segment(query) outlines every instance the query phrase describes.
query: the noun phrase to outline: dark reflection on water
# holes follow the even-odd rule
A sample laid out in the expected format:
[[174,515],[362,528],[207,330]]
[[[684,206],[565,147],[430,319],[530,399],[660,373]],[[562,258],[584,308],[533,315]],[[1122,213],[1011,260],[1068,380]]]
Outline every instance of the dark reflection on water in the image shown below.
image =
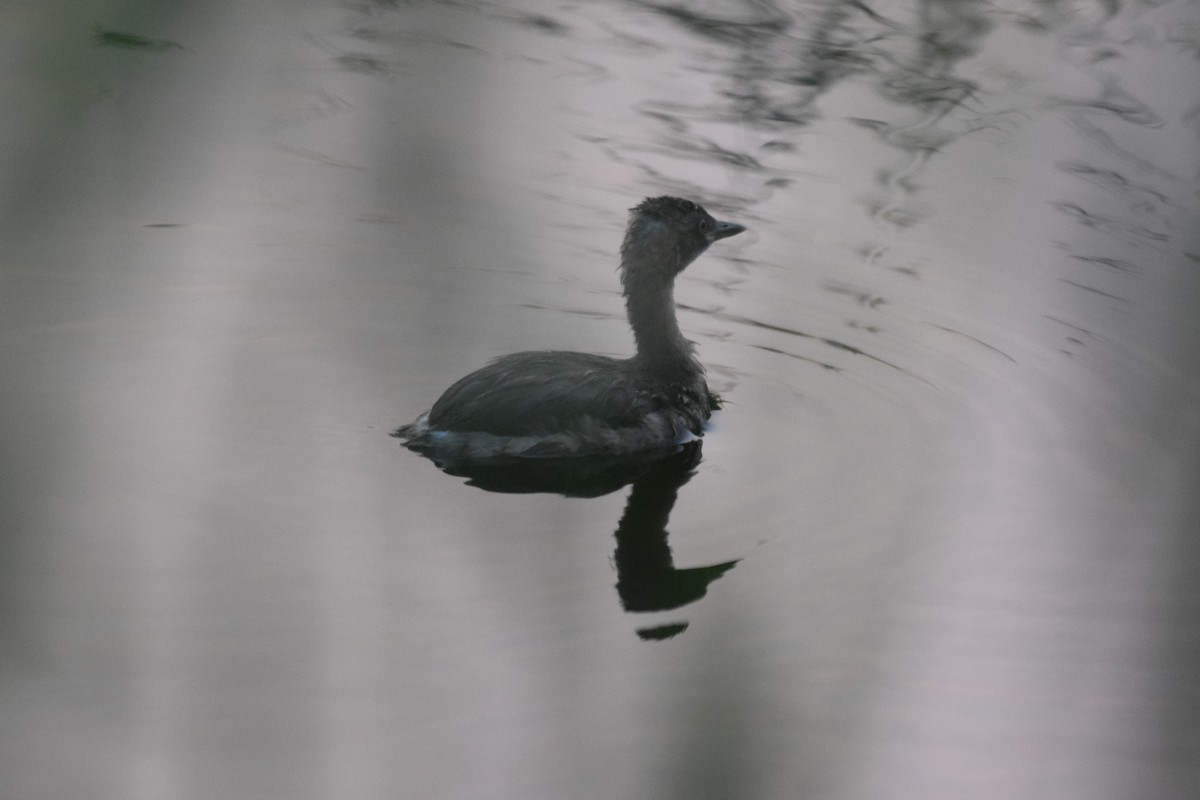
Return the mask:
[[177,42],[161,39],[155,39],[125,32],[104,29],[97,27],[93,38],[98,46],[149,52],[161,52],[185,49],[183,45]]
[[[676,569],[668,542],[667,524],[681,487],[687,483],[700,459],[700,443],[696,442],[675,457],[663,461],[634,482],[616,533],[617,547],[614,559],[618,575],[617,589],[623,606],[628,612],[652,612],[678,609],[703,597],[711,583],[733,568],[740,559],[701,567]],[[658,640],[674,636],[686,629],[686,623],[678,622],[641,629],[638,633],[643,639]]]
[[[534,458],[493,459],[482,461],[433,461],[448,474],[468,478],[468,485],[493,492],[512,494],[553,493],[575,498],[596,498],[632,484],[626,505],[615,534],[617,545],[613,559],[618,575],[617,592],[627,612],[656,612],[677,609],[703,598],[710,584],[732,569],[738,559],[703,567],[676,569],[668,539],[667,525],[679,491],[694,474],[702,459],[702,441],[696,441],[667,454],[653,452],[613,457]],[[638,630],[638,636],[649,641],[672,638],[687,629],[687,622],[672,622]]]

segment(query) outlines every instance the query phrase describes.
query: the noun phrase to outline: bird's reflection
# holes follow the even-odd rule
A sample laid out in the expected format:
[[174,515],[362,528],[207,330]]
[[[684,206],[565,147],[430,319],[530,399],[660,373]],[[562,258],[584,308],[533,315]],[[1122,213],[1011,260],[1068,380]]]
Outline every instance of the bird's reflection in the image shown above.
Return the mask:
[[[708,586],[736,564],[737,560],[707,566],[682,569],[675,568],[666,527],[680,488],[690,480],[700,459],[700,442],[695,442],[688,450],[662,462],[635,480],[616,532],[617,545],[614,559],[618,574],[617,590],[623,606],[628,612],[650,612],[676,609],[700,599],[706,594]],[[686,629],[686,623],[673,623],[668,625],[638,630],[638,635],[645,639],[670,638]]]
[[[446,473],[468,479],[467,484],[489,491],[504,493],[554,493],[569,497],[591,498],[605,495],[631,484],[632,488],[615,533],[616,547],[614,558],[617,572],[617,592],[624,609],[629,612],[657,612],[677,609],[703,598],[709,585],[735,566],[737,559],[707,566],[676,569],[668,541],[667,525],[680,488],[690,480],[702,458],[702,441],[696,441],[667,452],[660,451],[616,457],[579,457],[563,459],[513,459],[483,462],[432,460]],[[673,622],[637,630],[639,637],[646,640],[668,639],[688,629],[688,622]]]

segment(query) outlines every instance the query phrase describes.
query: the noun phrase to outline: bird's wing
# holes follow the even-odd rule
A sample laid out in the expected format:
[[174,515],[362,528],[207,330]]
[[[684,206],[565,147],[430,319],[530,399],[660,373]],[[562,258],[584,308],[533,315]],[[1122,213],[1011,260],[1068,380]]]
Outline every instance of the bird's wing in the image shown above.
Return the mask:
[[545,434],[568,430],[584,421],[618,428],[633,425],[644,415],[662,406],[664,400],[627,370],[621,368],[623,362],[606,357],[577,353],[547,351],[514,354],[500,358],[452,385],[432,407],[429,417],[431,427],[445,430],[478,431],[511,436]]

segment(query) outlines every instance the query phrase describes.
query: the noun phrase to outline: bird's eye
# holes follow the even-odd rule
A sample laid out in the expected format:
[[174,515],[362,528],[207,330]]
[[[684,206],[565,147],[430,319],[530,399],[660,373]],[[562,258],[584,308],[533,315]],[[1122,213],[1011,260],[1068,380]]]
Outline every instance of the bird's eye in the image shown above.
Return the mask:
[[703,219],[700,224],[701,230],[705,232],[709,232],[713,226],[713,221],[710,219]]

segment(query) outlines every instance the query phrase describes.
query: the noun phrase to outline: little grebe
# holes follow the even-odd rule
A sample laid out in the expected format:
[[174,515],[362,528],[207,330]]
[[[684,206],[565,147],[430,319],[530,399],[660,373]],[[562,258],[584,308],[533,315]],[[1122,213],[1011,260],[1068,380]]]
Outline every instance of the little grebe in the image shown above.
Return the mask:
[[699,437],[713,407],[702,367],[677,325],[673,295],[674,278],[714,242],[746,230],[742,225],[716,220],[698,205],[685,199],[666,196],[646,199],[632,210],[621,251],[620,273],[628,316],[636,341],[636,355],[627,359],[565,351],[533,351],[504,356],[452,384],[426,414],[395,432],[409,448],[432,455],[464,460],[504,457],[560,457],[578,455],[616,455],[677,446]]

